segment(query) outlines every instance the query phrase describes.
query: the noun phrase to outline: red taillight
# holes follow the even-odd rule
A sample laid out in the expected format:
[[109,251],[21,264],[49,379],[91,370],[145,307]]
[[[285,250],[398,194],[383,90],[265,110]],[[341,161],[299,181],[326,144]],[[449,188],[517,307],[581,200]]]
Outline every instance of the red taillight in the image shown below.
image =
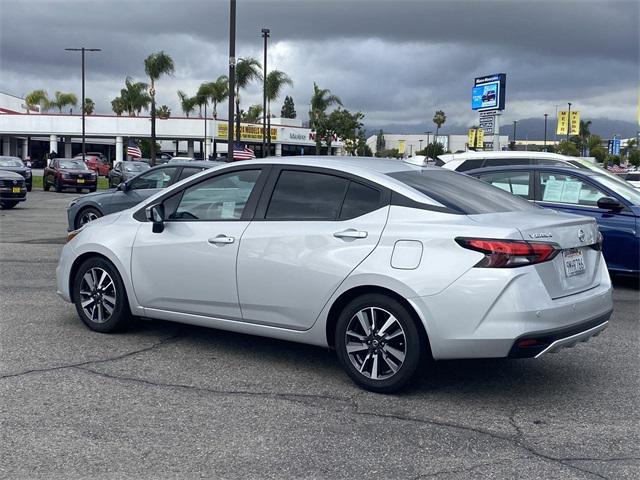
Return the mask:
[[488,268],[510,268],[540,263],[550,260],[556,256],[560,249],[555,244],[540,242],[531,242],[515,240],[507,240],[463,238],[460,237],[455,240],[462,247],[484,253],[485,257],[476,264],[475,267]]

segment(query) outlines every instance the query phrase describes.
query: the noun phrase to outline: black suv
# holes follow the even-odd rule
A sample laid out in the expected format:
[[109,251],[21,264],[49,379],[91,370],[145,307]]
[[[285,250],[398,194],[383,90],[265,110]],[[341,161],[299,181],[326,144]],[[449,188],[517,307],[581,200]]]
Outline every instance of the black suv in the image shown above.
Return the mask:
[[27,167],[20,158],[11,156],[0,156],[0,170],[11,171],[20,174],[24,178],[27,190],[28,192],[32,191],[32,173],[31,168]]

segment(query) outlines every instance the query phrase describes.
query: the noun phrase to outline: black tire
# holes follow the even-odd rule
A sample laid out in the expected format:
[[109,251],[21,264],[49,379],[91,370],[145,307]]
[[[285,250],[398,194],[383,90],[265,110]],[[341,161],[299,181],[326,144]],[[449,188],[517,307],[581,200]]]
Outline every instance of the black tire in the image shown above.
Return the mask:
[[43,177],[43,189],[44,191],[48,191],[50,190],[50,186],[46,179],[46,177]]
[[19,202],[17,201],[0,201],[0,207],[3,209],[10,209],[16,206]]
[[93,187],[89,189],[89,192],[95,192],[97,188],[95,187]]
[[62,187],[58,179],[56,178],[54,181],[54,188],[57,193],[62,192]]
[[[103,333],[111,333],[125,329],[131,322],[131,315],[126,292],[121,278],[115,267],[108,261],[101,257],[92,257],[83,262],[77,270],[73,282],[73,297],[78,314],[87,327],[95,331]],[[90,286],[84,276],[88,274],[90,278],[92,272],[106,272],[110,278],[105,278],[102,287],[107,286],[102,292],[99,288],[95,288],[95,294],[87,295],[83,292],[90,292],[94,290],[85,290]],[[92,311],[92,317],[88,314],[81,304],[88,299],[93,300],[92,304],[86,305],[87,310]],[[107,307],[111,305],[111,298],[115,299],[110,314]],[[96,273],[93,278],[101,279]],[[92,284],[97,287],[97,281]],[[81,295],[81,286],[83,290]]]
[[[378,294],[368,294],[359,297],[350,302],[341,313],[336,326],[335,343],[338,357],[343,367],[354,382],[366,390],[382,393],[391,393],[400,390],[412,380],[419,368],[429,356],[428,341],[421,327],[417,325],[413,317],[402,304],[390,297]],[[370,327],[371,309],[375,310],[374,328],[365,336],[366,331],[356,314],[364,311],[365,321]],[[390,318],[390,314],[396,319],[381,336],[379,332]],[[360,350],[347,352],[347,342],[351,348]],[[399,353],[404,353],[404,358],[396,357]],[[374,379],[373,369],[375,365],[377,372]],[[357,367],[360,361],[364,372]],[[347,335],[348,329],[351,333],[348,342]],[[357,339],[353,334],[360,335]]]
[[[88,223],[93,220],[94,220],[103,216],[102,212],[97,209],[93,207],[87,207],[80,210],[76,216],[74,220],[74,225],[75,229],[78,229],[86,223]],[[94,216],[96,218],[90,218]]]
[[32,184],[28,184],[30,185],[27,185],[27,192],[31,192],[32,190]]

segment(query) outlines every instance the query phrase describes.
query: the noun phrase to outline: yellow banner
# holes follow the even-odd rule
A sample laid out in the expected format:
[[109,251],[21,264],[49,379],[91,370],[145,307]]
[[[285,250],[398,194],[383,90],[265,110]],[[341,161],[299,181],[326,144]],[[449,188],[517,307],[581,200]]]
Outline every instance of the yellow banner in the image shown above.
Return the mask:
[[406,140],[399,140],[398,143],[398,153],[402,155],[405,153]]
[[484,129],[480,128],[478,128],[476,134],[476,147],[479,148],[484,148]]
[[560,111],[558,112],[557,123],[557,129],[556,134],[561,135],[566,135],[568,130],[568,112],[566,111]]
[[[263,130],[261,126],[247,125],[241,125],[240,130],[240,135],[241,141],[262,141]],[[218,123],[217,128],[217,137],[220,137],[224,139],[228,137],[228,123]],[[277,140],[278,129],[273,126],[270,130],[272,140]],[[234,124],[234,139],[235,137],[235,126]]]
[[476,143],[476,128],[472,128],[468,130],[468,147],[470,148],[474,148]]
[[570,135],[579,135],[580,133],[580,112],[578,111],[572,111],[570,117]]

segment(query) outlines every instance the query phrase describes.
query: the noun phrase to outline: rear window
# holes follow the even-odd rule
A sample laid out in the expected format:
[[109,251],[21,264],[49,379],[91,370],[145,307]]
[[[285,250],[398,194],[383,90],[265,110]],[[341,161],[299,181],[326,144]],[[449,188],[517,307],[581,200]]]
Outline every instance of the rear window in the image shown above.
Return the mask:
[[393,178],[411,187],[448,208],[458,213],[471,215],[476,214],[515,211],[535,210],[540,208],[529,202],[474,178],[458,173],[445,170],[423,170],[419,171],[404,171],[388,174]]
[[482,166],[484,161],[484,159],[468,159],[470,160],[466,160],[455,169],[457,171],[461,172],[470,170],[483,167]]

